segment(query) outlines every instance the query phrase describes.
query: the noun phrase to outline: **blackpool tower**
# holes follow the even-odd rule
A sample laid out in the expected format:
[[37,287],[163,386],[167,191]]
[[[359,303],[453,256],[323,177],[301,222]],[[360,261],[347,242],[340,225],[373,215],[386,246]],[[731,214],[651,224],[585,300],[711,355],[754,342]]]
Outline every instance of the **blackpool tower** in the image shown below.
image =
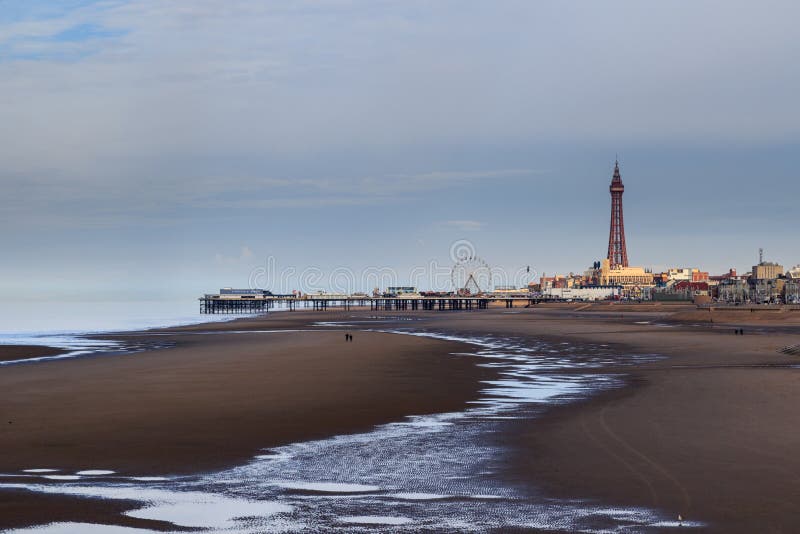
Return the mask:
[[612,180],[610,186],[610,192],[612,200],[611,209],[611,213],[610,232],[608,250],[608,259],[612,268],[623,267],[628,267],[628,259],[626,247],[624,225],[622,197],[624,192],[624,186],[621,179],[618,162],[616,161]]

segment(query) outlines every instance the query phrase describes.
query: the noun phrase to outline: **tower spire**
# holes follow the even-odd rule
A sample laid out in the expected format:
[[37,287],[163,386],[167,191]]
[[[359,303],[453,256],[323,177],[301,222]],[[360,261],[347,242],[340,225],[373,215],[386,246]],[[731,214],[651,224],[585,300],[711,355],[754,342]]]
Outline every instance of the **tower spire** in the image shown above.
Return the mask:
[[611,209],[611,217],[609,241],[608,253],[607,257],[612,267],[628,267],[628,261],[625,238],[622,198],[624,191],[624,186],[621,177],[618,160],[616,160],[612,180],[609,188],[612,200]]

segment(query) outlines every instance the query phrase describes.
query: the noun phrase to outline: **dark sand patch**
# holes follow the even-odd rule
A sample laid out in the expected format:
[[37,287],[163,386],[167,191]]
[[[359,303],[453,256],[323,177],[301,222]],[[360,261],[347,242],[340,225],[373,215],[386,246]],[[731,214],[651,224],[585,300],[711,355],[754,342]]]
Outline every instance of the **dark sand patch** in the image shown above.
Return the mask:
[[13,361],[48,356],[54,356],[66,353],[67,351],[59,348],[39,345],[4,345],[0,344],[0,361]]

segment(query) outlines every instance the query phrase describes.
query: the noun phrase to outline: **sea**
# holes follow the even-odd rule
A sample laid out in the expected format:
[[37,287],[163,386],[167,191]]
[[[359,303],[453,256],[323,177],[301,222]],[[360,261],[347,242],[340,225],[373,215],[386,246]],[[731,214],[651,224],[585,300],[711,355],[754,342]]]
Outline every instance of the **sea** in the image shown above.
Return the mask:
[[208,322],[230,321],[243,315],[206,315],[200,313],[199,304],[195,299],[188,298],[183,300],[121,301],[34,301],[4,302],[0,310],[0,345],[44,345],[65,349],[72,355],[109,349],[113,342],[86,338],[86,334],[133,331]]

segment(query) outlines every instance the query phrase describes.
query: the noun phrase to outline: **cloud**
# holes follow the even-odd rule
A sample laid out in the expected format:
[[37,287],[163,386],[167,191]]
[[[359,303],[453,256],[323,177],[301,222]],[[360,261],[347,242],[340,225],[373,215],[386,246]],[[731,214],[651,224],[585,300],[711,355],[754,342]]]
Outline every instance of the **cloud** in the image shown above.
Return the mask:
[[254,256],[254,254],[251,248],[247,246],[242,246],[238,256],[230,256],[220,253],[215,254],[214,259],[215,263],[223,265],[238,265],[250,262]]
[[[759,141],[789,138],[797,133],[800,116],[793,97],[800,88],[800,73],[793,58],[799,53],[794,26],[800,3],[774,1],[769,9],[751,4],[711,1],[654,7],[622,0],[610,3],[506,2],[502,10],[493,4],[463,6],[462,2],[250,2],[245,0],[176,2],[146,1],[84,3],[41,19],[9,22],[0,26],[0,41],[12,48],[0,68],[0,98],[15,105],[4,113],[4,120],[20,126],[0,136],[0,154],[6,166],[24,167],[42,162],[40,146],[50,147],[45,161],[58,168],[75,168],[88,159],[105,168],[136,165],[166,154],[185,159],[210,154],[254,155],[307,154],[358,148],[364,151],[417,147],[540,142],[553,139],[586,142],[653,139]],[[76,43],[56,38],[78,28],[94,28]],[[76,59],[65,66],[63,57]]]
[[453,228],[464,231],[475,231],[483,229],[486,225],[486,223],[480,221],[470,220],[450,220],[444,222],[444,225]]
[[73,6],[63,5],[61,9],[51,7],[46,9],[32,2],[30,11],[20,11],[0,24],[0,62],[31,61],[72,61],[85,58],[90,54],[100,50],[100,40],[122,37],[127,32],[106,23],[103,16],[111,8],[120,6],[120,2],[105,1],[103,2],[73,2]]
[[370,176],[308,179],[274,178],[242,175],[197,177],[193,176],[145,178],[109,177],[98,181],[90,176],[75,176],[52,170],[45,176],[35,173],[13,173],[0,170],[0,178],[8,190],[13,190],[16,194],[0,197],[0,220],[20,222],[25,221],[39,226],[56,225],[63,228],[128,226],[159,227],[206,216],[210,209],[218,218],[248,211],[308,208],[369,206],[413,201],[430,192],[455,190],[476,183],[509,180],[539,175],[543,171],[518,169],[489,169],[466,171],[430,171],[417,174],[390,174]]

